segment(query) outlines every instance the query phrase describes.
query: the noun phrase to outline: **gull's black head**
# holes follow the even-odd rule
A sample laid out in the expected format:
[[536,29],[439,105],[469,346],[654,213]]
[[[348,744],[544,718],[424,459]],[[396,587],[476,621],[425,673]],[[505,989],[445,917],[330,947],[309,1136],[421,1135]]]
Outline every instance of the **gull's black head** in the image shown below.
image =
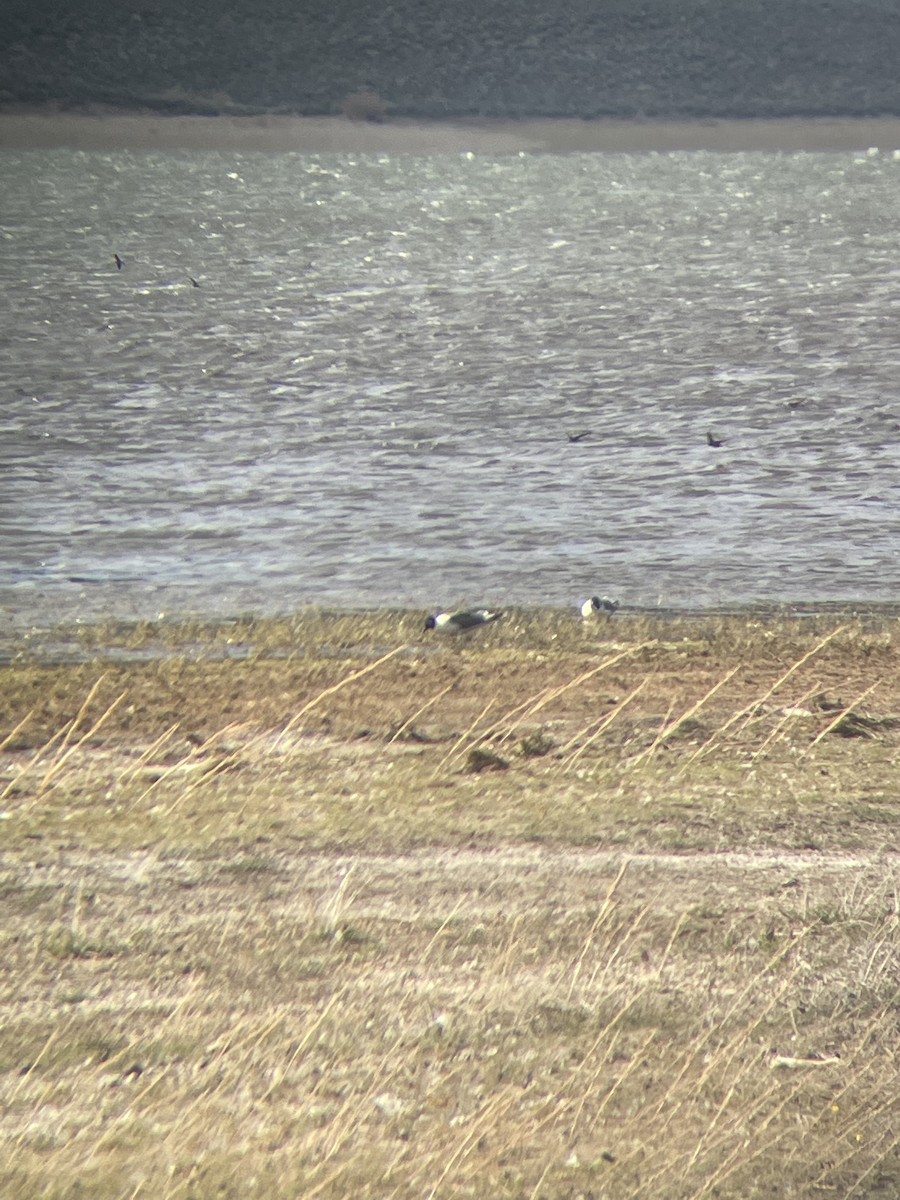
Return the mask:
[[435,629],[436,625],[436,620],[434,615],[429,615],[426,619],[424,627],[424,631]]

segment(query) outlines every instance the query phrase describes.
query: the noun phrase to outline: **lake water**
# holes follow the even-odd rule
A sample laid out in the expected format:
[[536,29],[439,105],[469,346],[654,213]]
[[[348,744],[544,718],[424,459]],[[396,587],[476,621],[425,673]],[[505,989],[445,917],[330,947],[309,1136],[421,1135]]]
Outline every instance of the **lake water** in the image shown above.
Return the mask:
[[571,605],[597,591],[629,604],[700,608],[747,601],[894,600],[900,591],[900,333],[900,163],[891,154],[610,154],[498,157],[32,151],[0,155],[0,505],[0,605],[8,619],[289,611],[304,605],[440,607],[458,603]]

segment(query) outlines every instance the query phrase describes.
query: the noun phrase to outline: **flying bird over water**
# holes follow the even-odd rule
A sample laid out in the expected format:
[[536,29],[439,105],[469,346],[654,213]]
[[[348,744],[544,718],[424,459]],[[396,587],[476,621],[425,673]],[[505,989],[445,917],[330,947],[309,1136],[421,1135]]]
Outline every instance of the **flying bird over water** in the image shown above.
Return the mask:
[[609,620],[619,608],[619,602],[605,597],[593,596],[579,607],[583,620],[593,620],[605,615]]
[[503,616],[502,612],[483,609],[475,609],[440,613],[429,615],[426,620],[424,629],[444,633],[466,633],[493,622]]
[[117,270],[121,271],[123,267],[123,261],[119,254],[115,252],[114,258],[117,268]]
[[707,431],[706,437],[708,445],[713,448],[720,448],[723,444],[722,440],[715,438],[711,432]]
[[578,443],[588,436],[590,432],[588,429],[574,434],[571,433],[567,435],[568,441],[570,443]]

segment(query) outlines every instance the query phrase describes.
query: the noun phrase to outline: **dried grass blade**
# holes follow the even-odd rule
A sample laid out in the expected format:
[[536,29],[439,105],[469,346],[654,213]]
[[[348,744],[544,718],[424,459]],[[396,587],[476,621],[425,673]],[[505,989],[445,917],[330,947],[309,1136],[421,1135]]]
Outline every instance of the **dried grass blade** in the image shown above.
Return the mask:
[[[795,663],[764,693],[749,704],[745,705],[717,730],[710,737],[691,757],[678,772],[679,777],[699,757],[706,755],[730,727],[742,718],[746,718],[737,733],[739,735],[751,721],[755,712],[764,705],[791,675],[848,626],[844,624],[828,635]],[[816,691],[817,684],[804,694],[803,700]],[[760,754],[770,739],[767,740],[756,754]]]
[[135,776],[147,763],[171,739],[181,726],[181,722],[175,722],[166,729],[142,754],[130,770],[123,772],[119,779],[120,786],[131,782]]
[[[781,718],[752,756],[751,761],[756,761],[779,737],[785,725],[794,718],[790,711],[784,711]],[[794,709],[799,708],[808,701],[810,697],[820,690],[821,685],[817,679],[805,693],[790,707]]]
[[35,709],[31,709],[16,725],[4,739],[0,743],[0,752],[4,751],[7,747],[28,722],[34,714]]
[[800,757],[808,755],[818,743],[837,727],[845,717],[855,709],[860,703],[880,686],[883,681],[878,680],[859,695],[836,716],[816,737]]
[[107,677],[108,673],[104,672],[95,682],[88,693],[73,721],[68,725],[59,750],[59,755],[64,754],[70,742],[101,685]]
[[5,798],[13,788],[18,786],[25,775],[40,763],[42,759],[57,743],[61,743],[56,752],[56,756],[47,771],[52,771],[56,762],[60,756],[64,754],[74,732],[101,684],[106,677],[105,672],[95,682],[74,719],[65,723],[43,746],[39,748],[28,763],[24,766],[15,779],[11,781],[0,795],[0,799]]
[[[496,702],[496,698],[492,698],[466,730],[456,740],[450,750],[439,763],[435,769],[435,773],[439,772],[443,767],[466,748],[466,743],[480,723]],[[482,739],[490,733],[490,729],[478,736]]]
[[427,960],[433,948],[443,932],[454,918],[461,910],[466,899],[461,896],[454,906],[441,923],[424,949],[419,957],[419,963],[424,964]]
[[233,731],[244,727],[238,723],[230,723],[207,738],[188,755],[183,759],[171,765],[146,787],[134,802],[135,806],[141,804],[151,791],[180,773],[184,773],[190,764],[195,764],[198,776],[187,785],[183,794],[173,801],[165,810],[166,816],[175,808],[183,797],[188,794],[197,783],[209,778],[235,761],[237,754],[233,753],[225,757],[205,765],[202,757],[211,745]]
[[[646,676],[633,690],[601,719],[589,737],[566,758],[559,765],[559,770],[569,770],[577,760],[609,726],[623,710],[641,691],[647,683]],[[596,722],[591,722],[563,746],[562,754],[579,739]]]
[[[651,1029],[638,1049],[630,1057],[630,1061],[625,1069],[612,1085],[592,1116],[591,1129],[596,1128],[600,1118],[617,1092],[625,1083],[634,1071],[640,1069],[644,1059],[644,1054],[651,1044],[659,1035],[660,1031],[656,1029]],[[608,1060],[603,1060],[597,1068],[585,1092],[586,1095],[601,1073],[608,1070]]]
[[813,647],[788,668],[764,694],[758,699],[748,715],[745,725],[750,722],[752,709],[764,704],[787,680],[808,661],[817,654],[836,637],[851,626],[845,623],[834,630],[823,638]]
[[[764,1141],[749,1155],[748,1148],[752,1139],[747,1131],[752,1129],[752,1136],[758,1138],[783,1111],[795,1102],[802,1089],[800,1084],[796,1084],[786,1091],[771,1085],[765,1089],[761,1097],[737,1112],[733,1121],[740,1123],[740,1136],[736,1139],[737,1143],[725,1160],[716,1167],[690,1196],[688,1200],[700,1200],[714,1190],[718,1191],[724,1181],[738,1169],[746,1170],[748,1164],[767,1152],[771,1152],[787,1134],[784,1129],[768,1141]],[[779,1101],[760,1125],[754,1128],[752,1123],[766,1108],[775,1096],[781,1096]],[[707,1160],[723,1149],[723,1138],[714,1139],[713,1145],[707,1147],[706,1155]],[[725,1131],[724,1138],[733,1133],[734,1129]]]
[[[12,1087],[11,1094],[5,1099],[5,1107],[9,1110],[21,1089],[53,1045],[66,1034],[78,1018],[77,1012],[67,1021],[61,1024],[60,1027],[52,1030],[39,1051],[29,1064],[20,1073],[18,1082]],[[19,1140],[23,1140],[27,1134],[26,1129]]]
[[[815,926],[811,925],[801,931],[792,942],[777,949],[734,996],[718,1022],[718,1028],[724,1027],[738,1013],[760,981],[768,977],[776,964],[799,947]],[[681,1055],[682,1067],[675,1071],[668,1088],[662,1099],[648,1114],[651,1120],[659,1118],[668,1107],[693,1062],[697,1062],[707,1055],[704,1048],[715,1034],[715,1025],[701,1032]],[[721,1058],[721,1054],[717,1053],[709,1056],[708,1064],[696,1083],[692,1083],[690,1095],[694,1097],[698,1088],[706,1082],[714,1066]],[[676,1115],[677,1107],[663,1123],[662,1128],[666,1129]]]
[[[479,734],[479,740],[484,741],[490,738],[505,726],[509,719],[524,710],[539,697],[548,696],[551,689],[542,689],[497,719],[493,724],[488,727]],[[490,705],[480,715],[484,716]],[[470,730],[476,726],[472,725]]]
[[285,1063],[279,1079],[272,1082],[260,1098],[261,1102],[267,1100],[296,1059],[304,1052],[310,1041],[317,1032],[337,1002],[345,997],[346,989],[342,989],[331,996],[300,1039]]
[[692,717],[735,675],[740,668],[736,666],[729,671],[702,697],[676,720],[670,724],[663,727],[650,747],[631,760],[631,765],[635,766],[643,759],[652,757],[661,744],[669,737],[683,724]]
[[326,688],[300,709],[283,728],[276,738],[272,746],[273,751],[277,749],[285,735],[297,726],[302,719],[323,700],[339,691],[353,682],[369,674],[389,660],[409,648],[408,643],[394,649],[363,668],[353,672],[337,683]]
[[572,688],[576,687],[625,658],[632,656],[641,650],[656,643],[649,641],[627,649],[616,654],[564,684],[552,689],[539,701],[525,711],[519,718],[504,734],[501,740],[507,740],[523,722],[529,719],[548,704]]
[[628,868],[628,860],[624,859],[618,872],[609,887],[595,919],[585,939],[580,953],[574,968],[566,996],[566,1004],[570,1002],[584,963],[585,958],[592,943],[597,929],[605,923],[612,909],[613,898]]
[[446,695],[454,686],[454,682],[446,686],[427,701],[409,717],[389,739],[386,743],[387,747],[392,744],[401,737],[404,732],[426,711]]
[[[844,1194],[843,1200],[847,1200],[854,1195],[858,1193],[858,1189],[885,1160],[890,1155],[894,1153],[900,1145],[900,1132],[896,1132],[890,1139],[885,1147],[867,1167]],[[896,1096],[879,1107],[878,1112],[892,1106],[896,1101]]]
[[68,723],[59,729],[46,743],[37,750],[30,760],[26,763],[15,777],[0,794],[0,799],[5,799],[14,789],[18,788],[23,778],[34,768],[39,765],[42,759],[54,745],[63,738],[70,727],[70,723]]
[[[645,642],[611,658],[562,685],[552,688],[542,689],[522,703],[509,710],[480,735],[481,740],[485,740],[504,730],[499,739],[501,742],[508,740],[523,723],[559,696],[626,656],[655,643]],[[512,724],[508,724],[513,717],[518,717]]]
[[63,754],[59,755],[50,766],[41,781],[38,791],[42,792],[59,773],[72,755],[90,738],[95,735],[106,722],[127,694],[127,691],[122,691],[112,702],[104,712],[76,743],[70,745]]
[[499,1123],[499,1119],[533,1086],[529,1084],[525,1088],[505,1089],[482,1106],[480,1111],[469,1124],[469,1133],[449,1156],[443,1170],[427,1194],[426,1200],[433,1200],[449,1175],[470,1153],[493,1122]]

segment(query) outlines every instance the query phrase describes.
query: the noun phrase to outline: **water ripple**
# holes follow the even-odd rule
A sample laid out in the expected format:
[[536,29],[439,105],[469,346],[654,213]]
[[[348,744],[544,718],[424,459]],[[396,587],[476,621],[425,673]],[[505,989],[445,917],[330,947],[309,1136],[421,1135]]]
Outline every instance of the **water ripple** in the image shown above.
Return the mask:
[[894,234],[900,162],[826,155],[693,154],[491,158],[190,154],[104,155],[59,151],[4,154],[0,456],[4,485],[0,602],[8,608],[132,614],[174,602],[197,611],[278,610],[309,602],[363,605],[504,602],[568,604],[599,588],[633,604],[718,604],[741,600],[893,599],[898,589],[898,435],[894,330],[900,304]]

